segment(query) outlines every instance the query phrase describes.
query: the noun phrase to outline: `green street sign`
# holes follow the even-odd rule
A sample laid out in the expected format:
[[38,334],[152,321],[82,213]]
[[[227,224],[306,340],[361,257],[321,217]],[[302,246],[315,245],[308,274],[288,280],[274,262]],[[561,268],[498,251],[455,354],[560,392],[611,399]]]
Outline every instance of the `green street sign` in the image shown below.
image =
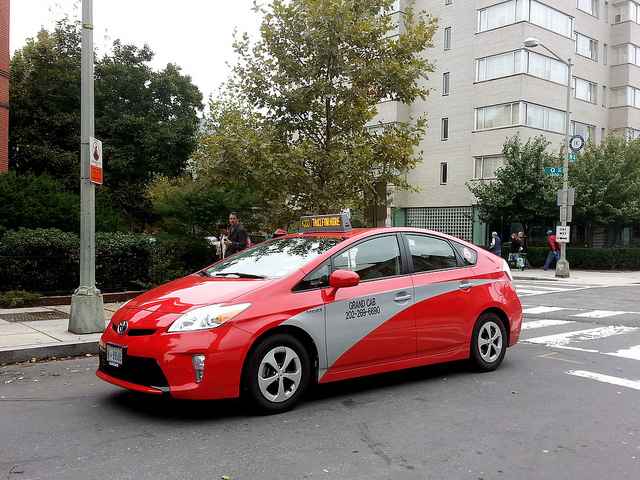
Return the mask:
[[563,175],[564,171],[563,167],[545,167],[543,172],[547,175],[554,176],[558,177]]
[[576,162],[577,156],[578,155],[574,152],[570,152],[568,158],[571,163]]

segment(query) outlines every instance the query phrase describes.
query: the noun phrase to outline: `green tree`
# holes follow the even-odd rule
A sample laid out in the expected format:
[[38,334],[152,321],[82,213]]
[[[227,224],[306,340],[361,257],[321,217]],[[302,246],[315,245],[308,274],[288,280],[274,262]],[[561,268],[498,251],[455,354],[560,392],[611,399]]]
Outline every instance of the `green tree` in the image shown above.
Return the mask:
[[[198,113],[202,108],[202,95],[189,77],[182,74],[179,67],[170,64],[156,72],[149,65],[154,53],[147,46],[140,48],[115,41],[111,51],[96,59],[95,76],[96,134],[104,143],[105,186],[101,187],[124,213],[139,222],[146,220],[150,206],[145,202],[144,189],[155,175],[176,176],[182,172],[196,145],[196,134],[199,127]],[[52,32],[42,31],[15,54],[12,60],[12,76],[10,134],[10,160],[13,169],[19,173],[46,174],[63,180],[69,190],[78,190],[80,121],[80,30],[78,24],[63,19]]]
[[640,140],[628,142],[623,137],[609,136],[599,145],[589,144],[584,152],[580,154],[576,162],[570,166],[569,176],[571,185],[576,189],[576,204],[574,208],[576,221],[585,226],[587,230],[586,238],[590,238],[589,232],[594,225],[625,225],[640,222]]
[[556,193],[562,184],[559,178],[547,176],[544,172],[544,166],[558,166],[560,162],[559,155],[547,151],[550,143],[544,136],[538,136],[530,139],[524,144],[519,136],[514,136],[506,141],[503,147],[504,165],[497,170],[495,180],[467,182],[467,186],[477,199],[481,220],[488,222],[499,222],[503,219],[522,224],[526,234],[532,224],[543,224],[554,222],[557,216]]
[[[392,15],[394,0],[275,0],[259,12],[263,15],[260,38],[253,46],[246,35],[234,42],[239,59],[227,95],[212,105],[208,136],[204,138],[198,153],[199,165],[204,164],[224,182],[243,182],[267,200],[260,206],[282,222],[301,211],[322,212],[334,211],[343,207],[362,207],[371,199],[384,203],[378,184],[392,184],[401,189],[411,189],[403,173],[417,164],[419,157],[415,150],[424,132],[425,118],[389,125],[373,125],[377,105],[384,98],[408,104],[429,94],[422,80],[433,71],[433,66],[424,56],[425,49],[431,47],[437,21],[423,12]],[[393,35],[402,22],[399,35]]]

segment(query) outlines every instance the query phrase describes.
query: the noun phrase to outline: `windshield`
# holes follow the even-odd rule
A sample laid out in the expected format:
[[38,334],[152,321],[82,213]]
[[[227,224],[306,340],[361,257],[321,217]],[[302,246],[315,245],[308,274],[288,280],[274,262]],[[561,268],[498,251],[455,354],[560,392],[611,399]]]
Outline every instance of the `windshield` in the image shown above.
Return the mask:
[[265,242],[222,261],[201,273],[210,276],[233,277],[240,278],[281,278],[300,268],[315,258],[324,253],[339,243],[340,239],[330,238],[319,238],[310,237],[306,238],[286,238]]

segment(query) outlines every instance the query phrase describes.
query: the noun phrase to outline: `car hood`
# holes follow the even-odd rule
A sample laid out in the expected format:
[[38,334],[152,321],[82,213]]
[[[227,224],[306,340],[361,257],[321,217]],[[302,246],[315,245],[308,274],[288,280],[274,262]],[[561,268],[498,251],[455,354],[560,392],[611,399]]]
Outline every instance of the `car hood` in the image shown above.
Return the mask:
[[274,280],[247,279],[211,278],[195,274],[172,281],[146,292],[127,303],[124,309],[131,310],[144,310],[149,312],[181,314],[195,307],[230,302],[240,296],[263,287]]

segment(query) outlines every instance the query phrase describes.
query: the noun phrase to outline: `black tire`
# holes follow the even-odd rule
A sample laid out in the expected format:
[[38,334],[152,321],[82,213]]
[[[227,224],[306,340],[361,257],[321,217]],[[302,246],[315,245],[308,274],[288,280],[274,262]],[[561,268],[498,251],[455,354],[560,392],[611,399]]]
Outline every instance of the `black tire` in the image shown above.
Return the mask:
[[[494,313],[484,313],[477,320],[472,333],[470,359],[473,365],[477,370],[485,372],[492,371],[498,368],[504,358],[508,344],[508,339],[505,325],[502,319]],[[496,340],[493,340],[489,343],[481,346],[480,337],[481,335],[483,342],[497,334],[501,340],[499,350],[496,345]]]
[[[281,413],[290,409],[300,400],[309,385],[311,377],[311,362],[307,350],[299,340],[289,334],[275,334],[264,339],[254,348],[248,357],[245,365],[243,382],[245,399],[260,413],[267,414]],[[268,380],[272,378],[271,373],[278,377],[266,387],[266,394],[264,394],[259,382],[259,375]],[[296,378],[296,357],[290,355],[292,350],[297,358],[300,377],[298,382],[294,382],[291,378]],[[277,371],[272,367],[273,359],[281,370]],[[268,360],[265,358],[273,352],[273,357]],[[284,361],[288,359],[289,365],[284,365]],[[272,395],[269,399],[266,395]]]

